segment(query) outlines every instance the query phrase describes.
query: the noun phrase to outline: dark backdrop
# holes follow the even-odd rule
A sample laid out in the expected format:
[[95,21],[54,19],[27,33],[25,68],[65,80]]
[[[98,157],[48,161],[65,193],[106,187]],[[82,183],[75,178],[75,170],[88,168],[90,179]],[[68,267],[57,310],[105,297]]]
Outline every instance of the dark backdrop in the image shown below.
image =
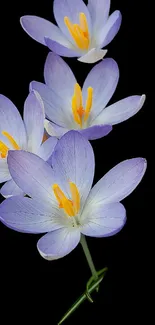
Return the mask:
[[[120,70],[120,81],[113,97],[111,103],[130,95],[139,95],[143,93],[147,94],[147,100],[142,109],[138,114],[127,121],[114,127],[113,131],[105,138],[92,142],[95,153],[96,161],[95,183],[99,180],[108,170],[121,161],[129,158],[141,156],[148,159],[149,165],[144,179],[135,191],[127,198],[123,202],[127,210],[127,222],[122,231],[113,237],[97,239],[88,238],[88,243],[97,269],[108,266],[109,270],[98,295],[93,294],[97,301],[92,305],[86,302],[65,324],[84,324],[95,323],[102,324],[123,321],[127,323],[129,316],[136,321],[134,316],[143,317],[146,312],[146,303],[148,299],[146,292],[148,282],[151,257],[149,255],[152,238],[148,236],[152,221],[151,215],[148,211],[149,183],[150,166],[149,153],[149,134],[151,118],[150,85],[149,81],[152,74],[153,67],[150,57],[150,48],[149,37],[151,29],[150,21],[151,1],[116,1],[112,0],[111,11],[118,9],[122,12],[123,19],[120,31],[108,47],[107,57],[113,57],[118,63]],[[43,319],[54,325],[83,290],[90,274],[87,264],[80,245],[70,254],[64,258],[53,262],[49,262],[41,258],[35,246],[40,235],[33,235],[21,234],[13,231],[0,224],[0,295],[2,299],[1,312],[5,309],[4,315],[5,319],[1,323],[6,324],[11,315],[11,324],[26,321],[37,323]],[[31,39],[22,29],[19,23],[20,16],[27,14],[34,14],[54,21],[52,13],[52,1],[29,0],[22,2],[14,1],[9,3],[5,1],[1,6],[0,17],[0,36],[1,40],[0,61],[0,92],[11,99],[22,113],[24,101],[28,93],[29,82],[33,80],[43,81],[43,68],[46,57],[49,50],[45,47]],[[75,74],[79,83],[83,82],[92,65],[83,64],[74,59],[64,59],[69,63]]]

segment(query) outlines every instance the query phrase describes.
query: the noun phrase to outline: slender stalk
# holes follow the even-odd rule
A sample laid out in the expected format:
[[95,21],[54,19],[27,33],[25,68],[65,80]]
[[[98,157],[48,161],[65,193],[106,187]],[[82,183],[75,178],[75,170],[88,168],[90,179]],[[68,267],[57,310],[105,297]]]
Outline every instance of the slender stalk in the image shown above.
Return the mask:
[[89,266],[93,276],[94,280],[98,280],[98,275],[93,262],[89,249],[87,244],[86,239],[84,235],[81,235],[81,239],[80,241],[85,255]]

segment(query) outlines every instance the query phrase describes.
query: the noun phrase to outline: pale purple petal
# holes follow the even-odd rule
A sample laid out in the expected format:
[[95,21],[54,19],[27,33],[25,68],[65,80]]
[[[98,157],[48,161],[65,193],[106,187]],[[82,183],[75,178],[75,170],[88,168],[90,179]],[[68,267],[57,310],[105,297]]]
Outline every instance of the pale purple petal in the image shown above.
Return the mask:
[[105,237],[114,235],[120,231],[123,227],[126,221],[126,212],[124,206],[120,203],[101,204],[103,203],[96,205],[91,205],[91,210],[87,204],[82,214],[82,223],[81,232],[85,235],[95,237]]
[[80,231],[77,229],[67,228],[63,228],[51,232],[45,235],[38,241],[37,246],[38,250],[42,257],[48,260],[54,260],[63,257],[71,252],[78,244],[80,240]]
[[107,107],[94,119],[92,124],[95,125],[102,124],[106,124],[108,123],[114,125],[124,121],[128,119],[137,113],[142,107],[145,101],[146,96],[144,95],[140,96],[131,96],[117,102]]
[[120,28],[122,20],[122,16],[120,12],[120,11],[117,10],[111,14],[108,19],[106,24],[105,24],[103,28],[97,36],[96,34],[96,41],[97,43],[101,48],[106,46],[107,45],[111,42],[118,32]]
[[79,57],[81,58],[78,58],[78,61],[85,63],[94,63],[102,59],[104,59],[102,58],[106,55],[107,51],[108,50],[104,50],[97,48],[93,48],[90,50],[85,54]]
[[134,158],[132,159],[126,160],[120,163],[113,168],[103,177],[100,180],[92,189],[89,196],[86,204],[90,206],[90,210],[93,205],[103,202],[105,204],[114,202],[118,202],[122,200],[126,197],[135,189],[142,179],[144,174],[146,170],[147,164],[146,160],[143,158]]
[[84,129],[78,131],[83,135],[83,136],[89,140],[93,140],[101,138],[105,136],[111,132],[112,128],[112,126],[108,125],[97,125],[95,126],[94,124],[94,126]]
[[[26,133],[23,121],[21,117],[19,112],[15,106],[8,98],[3,95],[0,95],[0,135],[2,131],[6,131],[7,132],[12,136],[17,143],[21,149],[25,149],[27,145],[26,137]],[[14,149],[10,143],[9,147],[10,149]]]
[[69,42],[61,31],[57,26],[45,19],[35,16],[30,16],[26,15],[26,16],[21,17],[20,22],[23,28],[27,34],[40,43],[44,45],[46,45],[45,40],[44,38],[47,37],[57,41],[66,46],[69,45]]
[[53,202],[53,196],[52,185],[54,182],[54,178],[52,169],[49,164],[42,159],[36,155],[25,151],[9,151],[8,156],[8,164],[10,173],[12,177],[16,183],[26,194],[35,199],[40,200],[47,202]]
[[37,153],[37,155],[43,159],[43,160],[48,161],[48,160],[51,156],[58,141],[56,137],[52,137],[48,138],[45,142],[43,142],[39,149]]
[[54,136],[58,138],[59,138],[69,131],[69,129],[65,128],[51,122],[46,119],[45,118],[44,124],[44,128],[45,126],[46,131],[50,136]]
[[[118,82],[119,76],[119,71],[117,63],[112,59],[107,58],[102,61],[93,67],[89,74],[88,75],[84,83],[82,93],[83,91],[83,96],[84,106],[87,98],[87,88],[92,86],[93,90],[93,101],[89,119],[90,124],[93,119],[99,114],[106,105],[111,98],[116,88]],[[102,124],[104,123],[99,123]]]
[[0,183],[7,181],[11,179],[11,176],[8,168],[7,159],[5,158],[0,158]]
[[40,95],[43,101],[45,110],[45,113],[48,119],[61,126],[66,127],[69,122],[69,116],[65,111],[63,100],[59,95],[56,95],[54,91],[44,84],[39,82],[33,81],[32,81],[30,85],[30,89],[36,90]]
[[15,180],[11,179],[5,183],[2,187],[0,191],[1,195],[6,198],[8,198],[12,196],[22,195],[23,197],[24,193],[17,185],[14,181]]
[[50,204],[44,203],[42,200],[38,201],[25,197],[18,196],[14,196],[3,201],[0,207],[0,220],[7,226],[15,230],[20,232],[31,233],[42,233],[51,231],[62,227],[60,220],[59,214],[57,213],[57,209],[53,208]]
[[52,51],[61,56],[68,57],[77,57],[81,55],[81,51],[72,46],[71,48],[71,46],[67,46],[63,45],[56,41],[54,41],[51,39],[47,37],[45,37],[45,43],[51,51]]
[[92,33],[97,33],[102,29],[105,24],[107,20],[109,15],[110,5],[110,0],[88,0],[88,9],[90,13],[92,22]]
[[74,75],[72,71],[65,61],[60,57],[54,53],[50,52],[47,57],[45,64],[44,70],[44,74],[45,82],[49,88],[53,90],[55,94],[61,97],[66,108],[71,111],[71,102],[74,91],[74,87],[77,81],[76,80]]
[[66,192],[67,195],[70,195],[69,184],[70,181],[76,184],[80,194],[81,198],[81,209],[88,195],[92,185],[94,174],[94,155],[93,150],[90,144],[79,132],[74,131],[70,131],[64,135],[58,142],[55,148],[52,159],[52,164],[53,168],[56,172],[59,177],[62,189]]
[[[77,81],[72,71],[68,65],[62,58],[55,54],[51,52],[50,52],[47,57],[45,64],[44,70],[44,74],[45,82],[50,89],[51,89],[57,94],[65,101],[66,101],[66,96],[67,96],[67,104],[71,104],[71,99],[73,95],[74,90],[74,86]],[[68,93],[68,97],[67,95],[67,91]]]
[[28,96],[24,104],[24,121],[27,133],[28,141],[28,151],[35,153],[36,153],[42,142],[44,131],[44,120],[45,116],[44,111],[44,105],[42,100],[40,96],[36,91],[32,91]]
[[69,0],[54,0],[53,8],[56,21],[58,25],[62,31],[70,41],[74,44],[74,41],[69,32],[64,22],[64,17],[67,16],[73,24],[79,24],[79,13],[84,13],[86,17],[88,24],[90,37],[91,35],[91,20],[89,12],[87,8],[87,7],[82,0],[75,0],[77,1]]

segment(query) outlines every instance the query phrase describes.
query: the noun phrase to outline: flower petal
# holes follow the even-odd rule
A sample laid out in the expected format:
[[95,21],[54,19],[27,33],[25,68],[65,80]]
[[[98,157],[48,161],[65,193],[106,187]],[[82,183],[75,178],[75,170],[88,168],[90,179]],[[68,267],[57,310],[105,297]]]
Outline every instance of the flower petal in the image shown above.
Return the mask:
[[11,177],[8,167],[7,161],[4,157],[3,160],[1,157],[0,159],[0,183],[2,183],[11,179]]
[[128,119],[137,113],[142,107],[145,101],[146,97],[147,96],[144,95],[140,96],[131,96],[117,102],[107,107],[94,119],[92,123],[93,125],[104,124],[109,124],[107,123],[114,125],[124,121]]
[[48,160],[51,156],[53,152],[58,140],[57,139],[56,137],[51,137],[47,139],[40,147],[37,153],[37,155],[43,159],[43,160],[48,161]]
[[33,81],[32,81],[30,85],[30,89],[36,90],[40,95],[43,101],[45,110],[45,113],[48,118],[55,123],[61,126],[66,127],[67,123],[69,123],[68,118],[69,118],[68,114],[66,114],[63,104],[63,99],[58,95],[56,95],[54,91],[44,84],[39,82]]
[[88,0],[88,9],[90,13],[92,22],[92,27],[93,33],[97,34],[102,28],[105,24],[107,20],[109,15],[110,5],[110,0]]
[[[87,90],[88,86],[93,88],[93,101],[89,119],[90,124],[93,119],[99,114],[106,105],[111,98],[116,88],[118,82],[119,76],[119,71],[117,63],[112,59],[107,58],[109,59],[105,59],[93,67],[86,79],[83,86],[83,100],[85,104],[87,97]],[[99,123],[102,124],[104,123]]]
[[74,47],[69,44],[65,46],[58,42],[51,39],[52,38],[45,37],[45,43],[51,51],[52,51],[61,56],[70,57],[76,57],[81,55],[81,51],[80,51]]
[[100,45],[101,48],[106,46],[107,45],[111,42],[118,32],[120,28],[122,20],[122,16],[120,12],[121,11],[115,10],[109,17],[109,18],[101,31],[97,36],[96,34],[96,41],[98,45]]
[[82,208],[88,195],[92,185],[94,174],[94,155],[93,150],[90,144],[79,132],[73,131],[69,131],[59,140],[52,157],[52,164],[53,168],[59,176],[60,180],[60,185],[63,191],[70,197],[69,181],[75,183],[77,187],[81,197],[81,202],[80,206],[82,210]]
[[23,121],[19,113],[19,112],[13,103],[6,97],[2,95],[0,95],[0,133],[3,131],[7,131],[14,139],[17,143],[21,149],[25,149],[27,147],[26,134],[26,133]]
[[143,158],[134,158],[132,159],[126,160],[120,163],[113,168],[103,177],[100,180],[92,189],[88,198],[86,204],[92,205],[97,204],[102,202],[105,204],[114,202],[118,202],[122,200],[132,192],[137,186],[140,182],[146,170],[147,164],[146,160]]
[[24,193],[16,184],[13,179],[11,179],[5,183],[2,187],[0,191],[0,193],[3,197],[8,198],[12,196],[23,195],[24,195]]
[[83,129],[79,131],[83,136],[89,140],[93,140],[101,138],[105,136],[111,132],[112,128],[112,126],[108,125],[96,125],[98,126],[94,126],[84,129]]
[[36,153],[42,142],[44,131],[44,118],[45,118],[43,101],[42,100],[40,96],[36,91],[32,91],[28,96],[25,102],[24,107],[24,120],[27,133],[28,141],[28,151],[35,153]]
[[62,227],[59,221],[59,216],[57,217],[57,210],[52,208],[51,206],[46,203],[25,197],[15,196],[3,201],[0,207],[0,220],[8,227],[20,232],[31,233],[42,233],[58,229]]
[[73,73],[69,66],[68,66],[64,60],[57,55],[51,52],[50,52],[47,57],[45,64],[44,70],[44,74],[45,82],[49,88],[53,90],[56,94],[57,95],[61,97],[63,101],[65,106],[71,111],[71,101],[74,91],[74,86],[77,82]]
[[54,136],[58,138],[59,138],[69,131],[69,129],[65,128],[62,127],[49,121],[46,118],[44,122],[44,126],[46,130],[46,131],[50,136]]
[[77,229],[62,228],[51,232],[45,235],[38,241],[37,246],[38,250],[42,257],[48,260],[54,260],[63,257],[71,252],[78,244],[80,240],[80,231]]
[[85,208],[82,215],[83,223],[84,223],[81,229],[81,232],[85,235],[95,237],[102,237],[111,236],[119,232],[123,227],[126,221],[126,212],[124,207],[121,203],[101,204],[103,203],[97,205],[92,206],[91,204],[91,209],[89,209],[89,206],[86,206],[86,210]]
[[97,48],[92,48],[92,49],[82,56],[81,55],[78,59],[78,61],[85,63],[94,63],[102,59],[104,59],[102,58],[106,55],[107,51],[108,50],[104,50]]
[[44,38],[47,37],[52,38],[52,39],[57,41],[66,46],[69,44],[69,43],[61,31],[58,27],[47,20],[44,19],[36,16],[27,15],[22,17],[21,16],[20,21],[21,25],[25,32],[35,40],[44,45],[46,45],[45,40]]
[[64,22],[64,17],[67,16],[73,24],[79,24],[79,13],[83,12],[85,15],[88,23],[89,33],[91,37],[91,20],[89,12],[87,8],[87,7],[82,0],[75,0],[77,1],[69,0],[54,0],[53,7],[55,19],[58,25],[62,31],[70,41],[74,43],[73,39],[70,34]]
[[54,182],[54,178],[52,168],[42,159],[34,154],[24,151],[12,151],[10,150],[8,154],[8,164],[10,173],[12,177],[18,186],[28,195],[33,198],[34,198],[51,203],[52,199],[53,201],[53,196],[52,185]]

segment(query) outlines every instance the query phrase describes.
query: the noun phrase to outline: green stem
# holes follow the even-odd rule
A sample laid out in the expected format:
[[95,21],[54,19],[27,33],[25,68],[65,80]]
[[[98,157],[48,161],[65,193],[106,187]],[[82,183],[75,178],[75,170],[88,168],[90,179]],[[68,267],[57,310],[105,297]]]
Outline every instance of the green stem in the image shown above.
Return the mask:
[[[79,306],[87,299],[87,293],[83,293],[67,312],[63,317],[58,324],[59,325],[63,323]],[[91,294],[99,285],[102,280],[103,280],[104,276],[102,276],[98,278],[97,282],[94,283],[88,291],[88,294]]]
[[93,276],[94,280],[98,280],[98,275],[93,262],[89,249],[87,244],[86,239],[84,235],[81,235],[81,239],[80,241],[85,255],[89,266]]

